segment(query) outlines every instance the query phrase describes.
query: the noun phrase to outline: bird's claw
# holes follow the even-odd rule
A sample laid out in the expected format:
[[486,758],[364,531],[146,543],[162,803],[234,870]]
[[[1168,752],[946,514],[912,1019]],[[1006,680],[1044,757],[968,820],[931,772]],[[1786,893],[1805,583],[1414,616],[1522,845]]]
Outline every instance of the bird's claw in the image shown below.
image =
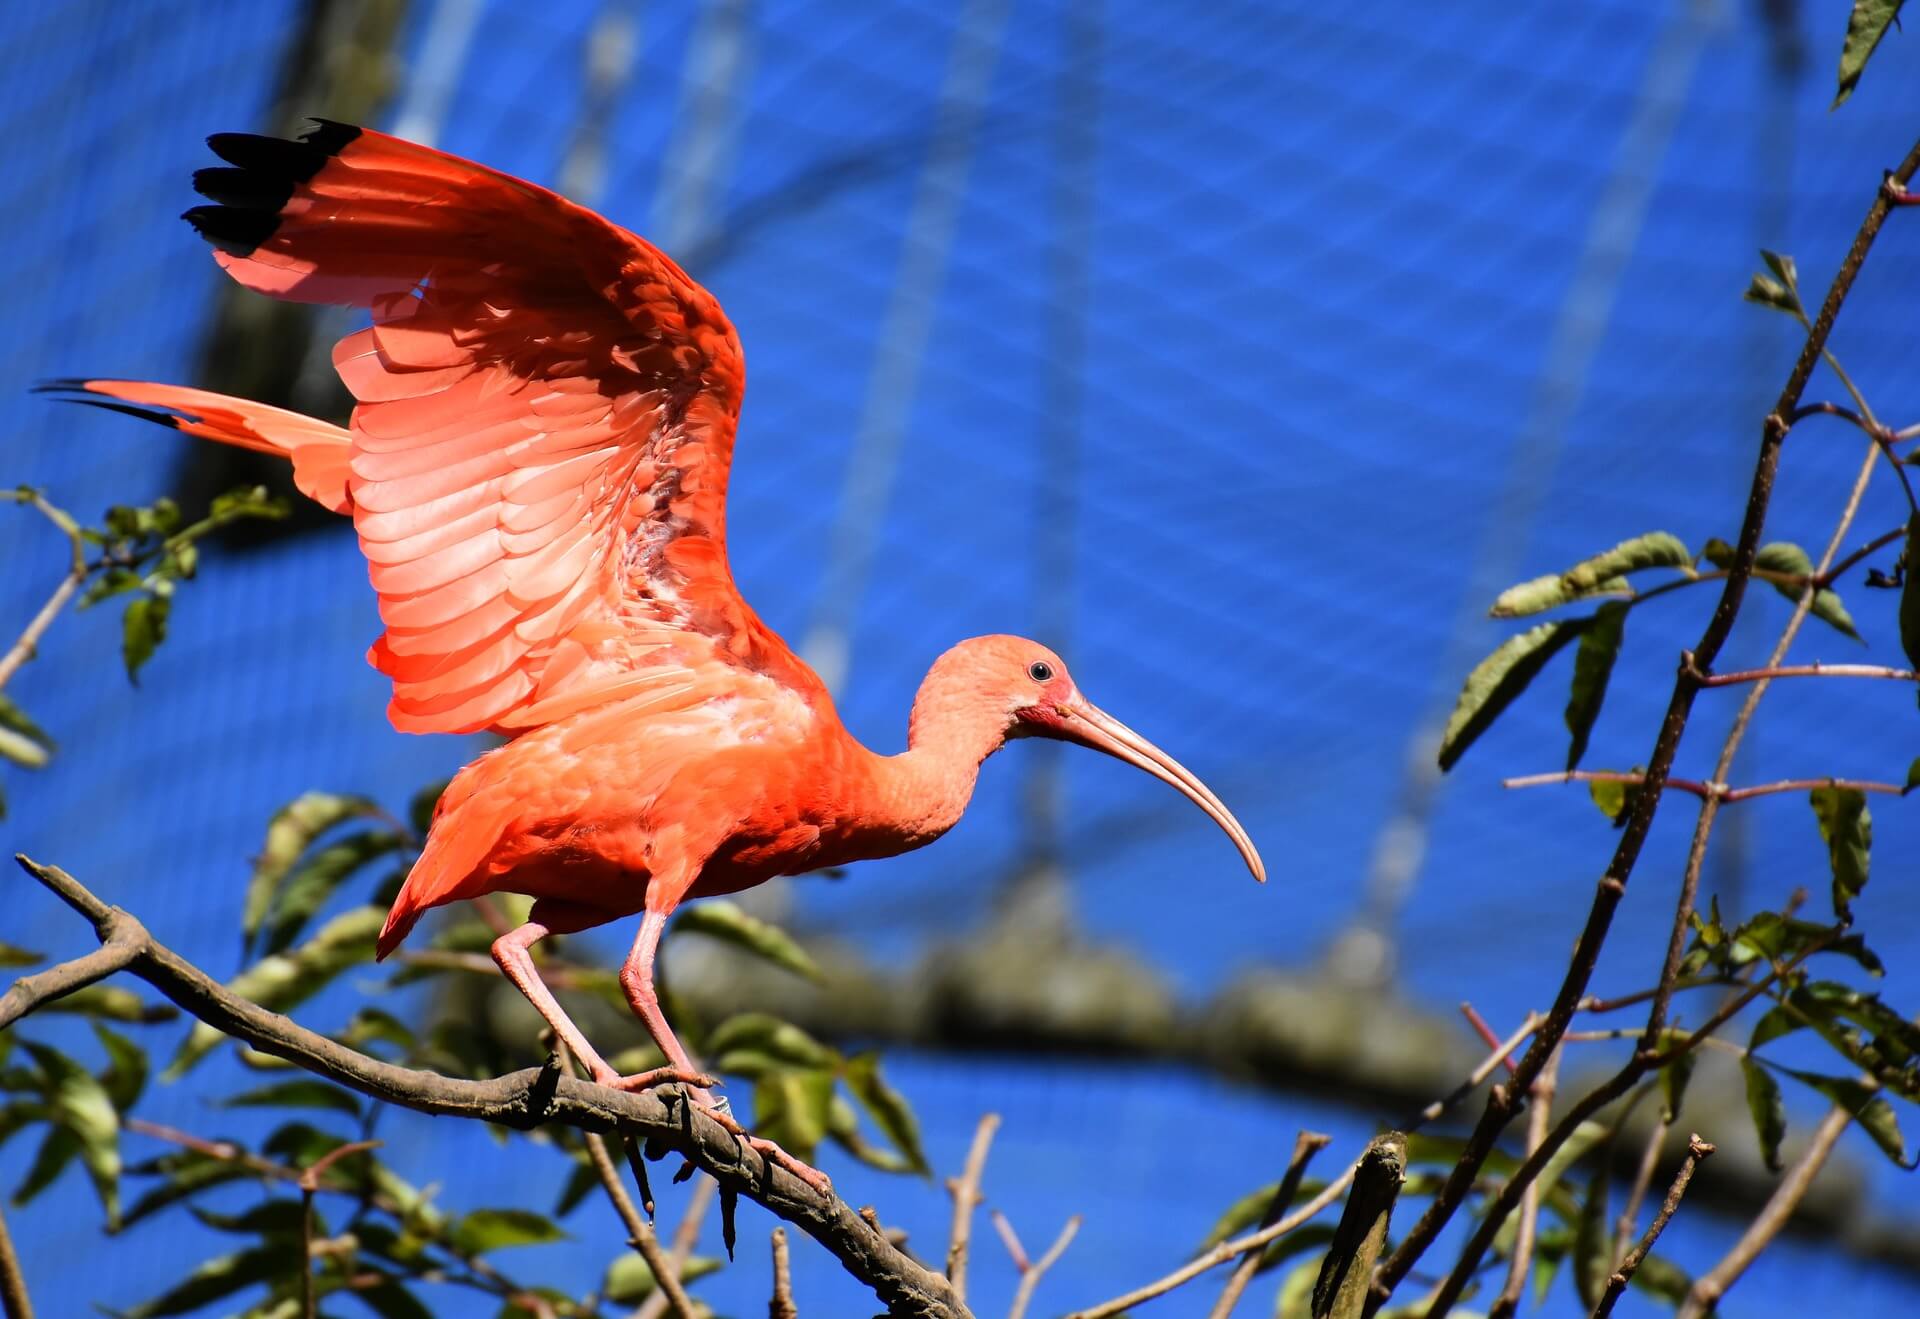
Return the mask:
[[768,1160],[781,1166],[825,1197],[831,1197],[833,1193],[831,1180],[823,1172],[789,1154],[774,1141],[752,1135],[731,1113],[722,1098],[706,1106],[709,1116],[738,1139]]
[[595,1079],[598,1084],[626,1092],[636,1092],[671,1084],[678,1084],[708,1090],[720,1084],[718,1078],[704,1073],[688,1071],[669,1066],[664,1066],[639,1073],[622,1076],[607,1068],[603,1074],[596,1074]]

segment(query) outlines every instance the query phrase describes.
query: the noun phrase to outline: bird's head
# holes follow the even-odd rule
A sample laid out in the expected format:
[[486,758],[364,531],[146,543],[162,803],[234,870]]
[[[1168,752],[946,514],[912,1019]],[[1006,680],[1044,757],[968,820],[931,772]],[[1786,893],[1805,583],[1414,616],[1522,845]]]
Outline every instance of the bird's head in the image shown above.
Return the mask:
[[1247,833],[1218,797],[1185,767],[1143,737],[1084,698],[1059,655],[1040,643],[1014,636],[997,635],[974,638],[955,646],[935,664],[926,692],[938,691],[1004,722],[1000,735],[1008,739],[1031,736],[1045,737],[1091,747],[1133,765],[1178,789],[1211,817],[1231,838],[1256,880],[1265,882],[1265,866]]

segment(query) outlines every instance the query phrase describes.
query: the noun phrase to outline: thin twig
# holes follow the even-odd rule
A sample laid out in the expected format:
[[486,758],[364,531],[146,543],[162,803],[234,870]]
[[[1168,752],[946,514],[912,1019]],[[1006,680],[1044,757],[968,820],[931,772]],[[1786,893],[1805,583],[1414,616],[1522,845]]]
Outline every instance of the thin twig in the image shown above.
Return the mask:
[[[1501,1042],[1490,1026],[1470,1002],[1464,1001],[1459,1005],[1462,1013],[1475,1031],[1486,1045],[1498,1051]],[[1502,1063],[1510,1075],[1514,1070],[1515,1065],[1510,1056],[1511,1048],[1500,1057]]]
[[[1823,787],[1847,788],[1867,793],[1904,796],[1910,789],[1893,783],[1829,777],[1785,780],[1736,788],[1724,783],[1668,778],[1663,788],[1686,792],[1703,800],[1716,799],[1722,802],[1736,802],[1767,795],[1791,792],[1801,792]],[[1502,783],[1503,788],[1516,789],[1581,782],[1609,782],[1637,786],[1644,785],[1644,774],[1624,772],[1572,770],[1548,772],[1505,778]]]
[[125,940],[136,947],[126,967],[189,1014],[267,1053],[377,1099],[419,1111],[480,1119],[523,1131],[554,1122],[586,1131],[615,1132],[664,1146],[810,1235],[897,1314],[954,1319],[969,1312],[954,1300],[947,1280],[919,1265],[835,1195],[825,1195],[753,1149],[670,1086],[633,1094],[584,1082],[550,1067],[528,1068],[489,1080],[465,1080],[387,1063],[308,1030],[235,994],[153,938],[134,916],[106,904],[66,872],[19,857],[23,868],[92,924],[103,941]]
[[1612,1311],[1613,1307],[1677,1208],[1700,1162],[1715,1153],[1715,1146],[1693,1133],[1689,1138],[1688,1151],[1661,1207],[1637,1244],[1608,1278],[1605,1290],[1593,1313],[1593,1319],[1605,1319]]
[[1463,1083],[1447,1096],[1428,1105],[1410,1121],[1401,1124],[1401,1129],[1410,1131],[1427,1122],[1437,1119],[1457,1102],[1479,1087],[1497,1067],[1507,1063],[1511,1071],[1510,1056],[1538,1027],[1541,1019],[1536,1013],[1529,1013],[1520,1026],[1508,1039],[1497,1044],[1489,1055],[1480,1063]]
[[1073,1312],[1067,1319],[1108,1319],[1144,1302],[1173,1290],[1186,1282],[1235,1257],[1258,1250],[1313,1218],[1340,1198],[1353,1180],[1360,1161],[1356,1160],[1343,1173],[1303,1206],[1271,1225],[1236,1239],[1219,1244],[1165,1276],[1121,1296],[1086,1309]]
[[960,1178],[947,1181],[954,1203],[946,1272],[956,1304],[964,1303],[966,1292],[967,1259],[973,1214],[982,1198],[980,1187],[988,1151],[1001,1119],[997,1113],[986,1113],[979,1121]]
[[[1890,210],[1887,187],[1881,187],[1833,281],[1777,401],[1762,422],[1761,441],[1737,543],[1721,597],[1695,649],[1684,653],[1648,764],[1645,790],[1634,799],[1613,856],[1596,888],[1588,916],[1547,1019],[1519,1064],[1515,1082],[1527,1086],[1565,1032],[1589,981],[1647,837],[1701,681],[1729,637],[1745,595],[1771,499],[1782,445],[1814,367],[1822,359],[1833,324]],[[1419,1261],[1466,1198],[1517,1105],[1512,1087],[1494,1087],[1462,1154],[1432,1202],[1376,1276],[1375,1297],[1386,1297]],[[1649,1040],[1663,1027],[1694,903],[1705,837],[1720,803],[1711,797],[1703,802],[1677,904],[1674,927],[1648,1022]],[[1427,1319],[1440,1319],[1462,1295],[1512,1206],[1496,1203],[1481,1221],[1455,1265],[1431,1296]],[[1814,575],[1828,569],[1857,509],[1881,449],[1873,446],[1833,538]],[[1573,1115],[1586,1116],[1633,1085],[1636,1062],[1632,1062],[1575,1106]],[[1767,683],[1756,683],[1723,746],[1723,760],[1729,760]],[[1807,615],[1816,593],[1810,579],[1780,641],[1784,649]],[[1920,141],[1887,179],[1902,188],[1920,166]],[[1555,1148],[1571,1134],[1564,1119],[1541,1149]],[[1724,779],[1724,763],[1714,778]]]
[[1815,1130],[1806,1150],[1777,1186],[1770,1199],[1733,1248],[1711,1270],[1697,1278],[1676,1315],[1676,1319],[1700,1319],[1714,1310],[1719,1301],[1789,1221],[1852,1117],[1843,1107],[1834,1107]]
[[22,1270],[3,1216],[0,1214],[0,1312],[8,1319],[33,1319],[33,1308]]
[[769,1306],[769,1319],[798,1319],[798,1311],[793,1298],[787,1238],[784,1228],[776,1226],[771,1232],[771,1243],[773,1274],[773,1291]]
[[[706,1213],[714,1200],[719,1185],[712,1177],[701,1177],[696,1179],[689,1191],[681,1219],[674,1232],[669,1249],[669,1262],[676,1277],[684,1276],[687,1264],[697,1243]],[[657,1319],[665,1313],[668,1302],[664,1293],[657,1291],[648,1295],[634,1311],[631,1319]]]
[[1019,1272],[1019,1281],[1014,1298],[1009,1309],[1007,1319],[1023,1319],[1039,1281],[1064,1252],[1078,1231],[1082,1220],[1077,1214],[1069,1218],[1053,1244],[1037,1261],[1029,1260],[1010,1221],[997,1209],[992,1215],[993,1221]]
[[1630,1248],[1639,1213],[1658,1165],[1667,1138],[1672,1128],[1672,1118],[1663,1112],[1650,1131],[1623,1209],[1616,1222],[1614,1242],[1609,1258],[1616,1267],[1624,1260]]
[[[1331,1137],[1322,1133],[1304,1130],[1298,1133],[1289,1164],[1258,1226],[1264,1228],[1277,1221],[1296,1196],[1307,1165],[1317,1153],[1331,1143]],[[1235,1268],[1211,1312],[1210,1319],[1227,1319],[1259,1266],[1263,1252],[1248,1252]]]
[[644,1258],[659,1290],[678,1319],[696,1319],[693,1305],[682,1285],[677,1271],[660,1245],[653,1229],[631,1198],[600,1133],[585,1130],[583,1137],[596,1172],[628,1233],[630,1245]]
[[1723,673],[1701,673],[1696,680],[1701,687],[1717,687],[1795,677],[1846,677],[1905,681],[1920,681],[1920,672],[1886,666],[1813,662],[1796,665],[1775,665],[1761,668]]
[[[1540,1193],[1539,1184],[1528,1185],[1521,1203],[1521,1212],[1505,1284],[1488,1311],[1489,1319],[1512,1319],[1524,1294],[1529,1277],[1536,1238]],[[1531,1088],[1527,1141],[1528,1154],[1537,1151],[1548,1133],[1558,1070],[1563,1050],[1555,1050]]]
[[49,502],[37,490],[0,491],[0,498],[31,505],[65,534],[71,543],[71,567],[13,644],[0,659],[0,690],[4,688],[20,667],[36,653],[38,643],[85,580],[88,572],[80,529],[69,515]]

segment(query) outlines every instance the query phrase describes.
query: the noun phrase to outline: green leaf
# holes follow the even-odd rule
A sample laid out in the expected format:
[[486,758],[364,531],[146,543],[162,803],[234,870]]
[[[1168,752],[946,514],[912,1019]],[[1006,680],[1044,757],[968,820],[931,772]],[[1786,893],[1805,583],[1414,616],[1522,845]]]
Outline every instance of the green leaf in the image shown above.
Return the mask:
[[272,495],[265,486],[239,487],[217,496],[212,500],[208,518],[194,527],[195,534],[202,535],[236,521],[248,518],[280,520],[290,515],[291,505],[287,500]]
[[754,1085],[755,1133],[775,1141],[798,1159],[810,1159],[818,1145],[826,1138],[830,1124],[830,1108],[834,1093],[834,1075],[828,1071],[785,1069],[757,1075]]
[[1853,1079],[1827,1076],[1783,1068],[1786,1074],[1816,1090],[1836,1106],[1851,1114],[1889,1159],[1904,1167],[1914,1166],[1908,1162],[1905,1144],[1894,1111],[1886,1098],[1871,1087]]
[[922,1147],[918,1122],[907,1100],[884,1079],[880,1072],[880,1061],[877,1053],[865,1052],[849,1058],[842,1075],[847,1087],[893,1146],[905,1157],[912,1171],[925,1175],[931,1172]]
[[1680,1055],[1660,1069],[1659,1076],[1661,1089],[1663,1122],[1673,1124],[1680,1113],[1686,1091],[1694,1069],[1698,1051],[1694,1050]]
[[193,1206],[190,1210],[194,1217],[215,1230],[242,1235],[256,1235],[268,1237],[299,1237],[304,1233],[305,1213],[302,1201],[289,1196],[266,1199],[238,1214],[225,1214]]
[[1812,789],[1810,797],[1822,837],[1827,844],[1832,878],[1832,901],[1836,915],[1843,924],[1852,922],[1851,899],[1859,895],[1868,879],[1872,830],[1865,794],[1856,789],[1826,786]]
[[1741,1058],[1748,1106],[1764,1161],[1771,1171],[1780,1172],[1779,1148],[1786,1132],[1786,1116],[1780,1087],[1766,1068],[1749,1053]]
[[108,1066],[98,1079],[116,1109],[123,1113],[132,1108],[144,1090],[149,1071],[149,1064],[145,1051],[123,1036],[96,1022],[92,1026],[108,1057]]
[[789,936],[775,925],[750,916],[735,903],[722,899],[711,899],[682,909],[676,920],[675,928],[678,933],[697,933],[726,942],[819,984],[824,978],[811,957]]
[[44,954],[29,951],[8,943],[0,942],[0,968],[13,968],[34,965],[46,959]]
[[749,1012],[729,1017],[709,1034],[705,1050],[717,1070],[755,1077],[763,1071],[785,1068],[826,1071],[830,1076],[841,1064],[840,1056],[796,1026],[763,1013]]
[[441,779],[426,785],[415,793],[409,803],[408,820],[417,836],[424,838],[429,831],[439,802],[450,779]]
[[308,792],[279,810],[270,821],[263,849],[256,862],[243,905],[243,935],[249,945],[270,914],[276,892],[298,859],[323,834],[348,820],[379,816],[379,806],[364,797]]
[[568,1234],[544,1215],[521,1209],[480,1209],[461,1217],[451,1229],[450,1238],[456,1250],[466,1255],[477,1255],[504,1248],[549,1243],[568,1239]]
[[170,597],[162,592],[139,597],[128,604],[123,615],[123,633],[122,648],[124,664],[130,680],[136,682],[138,671],[153,655],[164,639],[171,605]]
[[[654,1291],[656,1284],[654,1276],[640,1255],[630,1252],[615,1260],[608,1270],[600,1292],[608,1301],[625,1306],[638,1304]],[[684,1284],[717,1272],[722,1266],[721,1261],[705,1256],[690,1256],[681,1272],[680,1279]]]
[[1470,746],[1524,690],[1559,650],[1585,630],[1588,619],[1541,624],[1507,640],[1469,673],[1442,737],[1438,761],[1441,770],[1450,770]]
[[301,1267],[297,1246],[264,1246],[208,1260],[182,1282],[155,1299],[121,1313],[118,1319],[152,1319],[188,1313],[201,1308],[252,1285],[285,1276]]
[[31,1053],[49,1082],[47,1095],[53,1123],[71,1135],[106,1212],[109,1231],[118,1227],[120,1214],[118,1183],[122,1165],[118,1146],[119,1116],[113,1100],[101,1081],[76,1062],[48,1046],[24,1039],[20,1045]]
[[388,831],[363,831],[318,850],[284,882],[269,910],[269,925],[262,950],[268,953],[280,952],[293,943],[315,913],[344,881],[371,861],[409,847],[410,840],[404,834]]
[[1890,27],[1895,23],[1904,0],[1854,0],[1839,64],[1837,94],[1830,108],[1837,108],[1849,98],[1857,84],[1869,59]]
[[391,1013],[379,1008],[370,1006],[357,1009],[346,1029],[334,1037],[340,1042],[357,1049],[363,1049],[366,1044],[376,1041],[390,1044],[403,1051],[410,1050],[415,1046],[416,1038],[412,1030]]
[[1599,594],[1632,590],[1622,575],[1651,568],[1691,568],[1694,558],[1678,538],[1659,530],[1624,541],[1612,549],[1590,557],[1559,574],[1540,577],[1510,588],[1497,598],[1489,613],[1495,619],[1526,616]]
[[1879,957],[1866,946],[1858,933],[1834,938],[1834,928],[1784,916],[1776,912],[1762,912],[1737,927],[1728,938],[1726,964],[1733,967],[1746,966],[1756,959],[1771,960],[1794,957],[1819,943],[1821,952],[1846,956],[1857,962],[1875,976],[1883,974],[1884,966]]
[[48,734],[7,697],[0,695],[0,755],[27,768],[41,768],[46,764],[56,746]]
[[[1593,780],[1588,783],[1589,796],[1595,806],[1616,828],[1623,827],[1642,790],[1641,785],[1613,780]],[[1641,767],[1635,767],[1630,773],[1642,773]]]
[[[309,942],[290,952],[269,955],[228,983],[228,989],[270,1010],[282,1013],[306,1000],[347,969],[371,961],[377,935],[386,917],[383,909],[367,905],[342,913],[325,924]],[[201,1021],[182,1044],[163,1075],[168,1081],[180,1078],[226,1037],[216,1028]]]
[[17,1207],[24,1207],[55,1181],[81,1150],[81,1142],[73,1132],[62,1126],[50,1126],[25,1177],[13,1194],[12,1203]]
[[1754,275],[1744,295],[1744,299],[1798,317],[1804,316],[1803,304],[1797,286],[1797,270],[1793,257],[1761,249],[1761,255],[1773,277],[1759,274]]
[[371,1287],[354,1286],[352,1295],[381,1319],[434,1319],[433,1312],[407,1289],[403,1280],[389,1275],[385,1280]]
[[193,1151],[174,1152],[127,1170],[131,1175],[163,1175],[167,1181],[145,1193],[124,1215],[121,1225],[123,1231],[166,1208],[188,1199],[204,1190],[233,1181],[251,1179],[258,1175],[241,1165],[229,1160],[221,1160]]
[[327,1110],[360,1116],[360,1105],[356,1096],[328,1082],[314,1078],[283,1081],[218,1100],[221,1107],[278,1107]]
[[1917,757],[1910,765],[1906,778],[1903,793],[1910,792],[1920,786],[1920,757]]
[[1612,1271],[1612,1239],[1608,1217],[1608,1195],[1611,1179],[1610,1161],[1603,1156],[1594,1170],[1581,1203],[1571,1253],[1574,1281],[1583,1306],[1590,1310],[1597,1305]]
[[[1798,545],[1790,542],[1775,542],[1760,547],[1756,554],[1755,570],[1802,579],[1790,582],[1768,579],[1776,591],[1784,597],[1797,603],[1804,588],[1805,580],[1813,574],[1813,565],[1806,551]],[[1852,619],[1837,593],[1827,587],[1815,592],[1810,612],[1812,616],[1832,626],[1853,640],[1861,640]]]
[[[1898,615],[1902,648],[1912,668],[1920,670],[1920,514],[1914,514],[1908,521],[1904,561],[1907,566],[1903,576]],[[1916,760],[1909,774],[1909,787],[1914,785],[1916,774],[1920,774],[1920,760]]]
[[150,1002],[134,991],[120,986],[94,984],[42,1005],[38,1012],[79,1015],[131,1024],[159,1024],[175,1020],[179,1015],[178,1009],[167,1003]]
[[1611,673],[1622,643],[1628,607],[1620,603],[1608,603],[1598,609],[1581,635],[1577,650],[1569,700],[1563,715],[1571,737],[1566,769],[1576,769],[1587,748],[1591,731],[1603,704]]

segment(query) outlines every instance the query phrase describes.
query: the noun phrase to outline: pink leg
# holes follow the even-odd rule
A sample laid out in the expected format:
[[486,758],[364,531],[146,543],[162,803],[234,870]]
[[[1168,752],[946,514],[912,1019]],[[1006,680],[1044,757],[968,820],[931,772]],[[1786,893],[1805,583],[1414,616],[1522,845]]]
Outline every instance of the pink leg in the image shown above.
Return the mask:
[[[657,949],[669,912],[645,911],[635,943],[619,975],[630,1004],[654,1038],[671,1067],[690,1073],[698,1069],[677,1039],[660,1008],[653,981]],[[690,1097],[724,1126],[768,1158],[779,1163],[823,1194],[831,1195],[831,1183],[824,1174],[783,1151],[775,1142],[752,1136],[731,1114],[724,1101],[713,1096],[707,1088],[690,1089]]]
[[533,1005],[563,1043],[584,1064],[596,1083],[631,1089],[674,1081],[700,1083],[711,1079],[700,1076],[690,1067],[670,1066],[632,1077],[621,1078],[605,1061],[566,1014],[540,976],[529,952],[531,945],[552,933],[569,933],[599,922],[594,914],[560,904],[538,903],[533,914],[547,918],[545,923],[532,920],[496,940],[491,947],[492,956],[507,977]]

